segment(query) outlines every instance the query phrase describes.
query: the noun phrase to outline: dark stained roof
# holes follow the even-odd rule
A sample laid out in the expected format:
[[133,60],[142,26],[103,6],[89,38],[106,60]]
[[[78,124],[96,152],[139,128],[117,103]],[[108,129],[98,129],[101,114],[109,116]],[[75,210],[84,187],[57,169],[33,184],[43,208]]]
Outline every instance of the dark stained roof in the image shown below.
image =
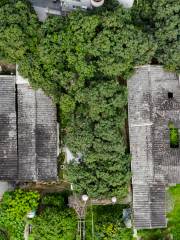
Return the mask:
[[9,76],[0,77],[0,180],[11,180],[34,181],[41,180],[48,181],[57,179],[57,121],[56,106],[51,102],[53,101],[40,90],[36,91],[31,88],[28,83],[22,83],[17,85],[17,92],[15,86],[15,77]]
[[19,84],[17,85],[18,107],[18,150],[19,168],[18,177],[22,180],[37,180],[36,165],[36,104],[35,91],[30,88],[27,84]]
[[135,228],[139,229],[158,228],[166,227],[167,221],[166,223],[165,208],[165,186],[161,183],[154,183],[146,185],[140,184],[133,184],[133,202],[134,222]]
[[16,123],[15,102],[15,77],[13,76],[2,76],[1,74],[0,79],[0,180],[5,180],[3,179],[12,180],[16,178],[17,178],[17,144]]
[[44,94],[41,90],[36,91],[37,111],[36,134],[36,149],[37,159],[38,179],[41,180],[56,179],[57,173],[57,123],[56,108],[51,99]]
[[35,91],[27,84],[18,84],[18,146],[19,168],[19,179],[24,180],[56,180],[57,176],[57,123],[56,108],[51,99],[44,94],[41,90]]
[[[162,66],[145,65],[137,68],[133,77],[128,80],[128,90],[129,92],[128,101],[130,145],[132,156],[132,168],[133,178],[132,176],[133,193],[134,224],[136,228],[149,228],[164,227],[166,226],[165,207],[165,188],[170,184],[180,183],[180,148],[170,148],[170,134],[168,124],[171,120],[177,128],[180,128],[180,85],[178,77],[176,74],[165,71]],[[168,98],[168,92],[173,93],[173,98]]]

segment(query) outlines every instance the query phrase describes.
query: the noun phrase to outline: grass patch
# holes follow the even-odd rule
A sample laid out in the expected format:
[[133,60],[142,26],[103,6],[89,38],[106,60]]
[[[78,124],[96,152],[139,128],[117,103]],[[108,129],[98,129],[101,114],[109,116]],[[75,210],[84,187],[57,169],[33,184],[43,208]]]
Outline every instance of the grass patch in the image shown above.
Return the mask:
[[169,190],[170,195],[172,196],[173,200],[174,207],[172,211],[167,215],[168,219],[168,227],[170,232],[173,236],[173,240],[180,240],[180,184],[174,187],[171,187]]

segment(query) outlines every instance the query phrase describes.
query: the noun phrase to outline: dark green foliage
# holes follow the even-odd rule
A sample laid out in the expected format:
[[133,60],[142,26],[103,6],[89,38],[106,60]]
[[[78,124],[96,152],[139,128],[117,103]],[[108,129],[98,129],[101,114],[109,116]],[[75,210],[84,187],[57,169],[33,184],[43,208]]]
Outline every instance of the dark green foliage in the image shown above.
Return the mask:
[[130,159],[126,151],[125,134],[124,130],[125,126],[126,112],[125,108],[127,103],[127,94],[125,86],[120,85],[117,81],[111,80],[105,82],[105,79],[97,84],[93,82],[86,88],[77,94],[78,105],[68,127],[66,127],[66,133],[65,141],[76,156],[79,152],[83,155],[82,162],[70,164],[68,168],[68,174],[70,181],[74,183],[75,190],[80,193],[86,193],[92,197],[107,197],[116,196],[121,198],[126,196],[128,186],[130,179],[129,169]]
[[35,209],[37,208],[38,204],[39,197],[40,197],[38,193],[30,191],[28,192],[20,190],[17,190],[13,192],[6,192],[3,197],[3,199],[0,205],[0,228],[5,229],[12,240],[23,240],[24,229],[25,225],[25,216],[30,210]]
[[[109,206],[93,206],[92,208],[88,208],[88,210],[86,220],[86,234],[87,240],[92,240],[90,239],[99,240],[132,240],[132,234],[131,229],[126,229],[122,219],[122,210],[127,206],[123,205],[111,205]],[[94,239],[92,236],[92,226],[94,230]]]
[[[154,0],[138,0],[140,1],[135,1],[133,6],[132,9],[132,17],[135,25],[140,26],[141,26],[143,30],[149,34],[149,35],[154,33],[155,24],[153,20],[154,14],[152,7]],[[156,44],[155,42],[154,40],[154,44]]]
[[141,0],[135,4],[132,12],[134,21],[138,25],[142,25],[144,29],[152,38],[155,45],[157,45],[157,49],[155,53],[154,58],[160,64],[164,65],[168,70],[173,71],[180,72],[180,21],[179,17],[180,13],[180,5],[178,0],[158,0],[160,1],[154,0]]
[[154,1],[153,6],[154,13],[155,31],[155,39],[158,45],[158,49],[157,50],[156,55],[160,63],[165,65],[169,70],[174,71],[180,72],[180,16],[180,5],[178,0],[162,0],[158,1]]
[[38,40],[38,31],[39,25],[35,14],[28,1],[22,1],[18,0],[12,1],[2,1],[0,9],[0,57],[6,59],[11,62],[18,63],[24,59],[24,55],[34,51]]
[[9,240],[9,237],[7,231],[4,229],[0,228],[0,240]]
[[121,78],[117,79],[117,75],[126,78],[132,73],[134,65],[149,61],[154,50],[146,35],[132,24],[130,13],[119,6],[113,11],[99,12],[99,15],[80,12],[75,12],[68,17],[66,26],[62,32],[62,44],[61,44],[63,64],[61,84],[62,89],[60,105],[63,127],[66,122],[65,134],[65,144],[73,151],[74,155],[81,153],[83,154],[83,159],[80,164],[75,163],[68,165],[68,180],[74,184],[74,189],[79,193],[87,193],[93,197],[108,197],[116,195],[121,198],[127,194],[127,190],[130,179],[129,168],[130,160],[127,152],[125,136],[125,128],[127,97],[126,87],[121,82]]
[[63,196],[58,194],[47,194],[49,195],[45,195],[42,199],[42,202],[41,203],[46,206],[52,206],[62,208],[65,204],[65,200]]
[[46,208],[41,215],[35,218],[33,222],[33,230],[32,235],[34,240],[40,240],[38,239],[45,240],[64,240],[66,239],[71,240],[75,240],[76,238],[76,229],[77,225],[76,218],[74,213],[71,209],[61,210],[63,209],[53,208]]
[[[60,103],[60,111],[61,125],[64,129],[65,136],[64,141],[75,154],[82,151],[85,162],[81,165],[74,164],[69,166],[68,176],[68,180],[74,184],[74,188],[78,193],[87,192],[92,196],[108,196],[117,195],[123,198],[126,194],[130,178],[129,169],[129,157],[126,152],[125,127],[127,98],[126,86],[122,85],[116,76],[121,76],[126,79],[133,71],[134,65],[149,62],[154,51],[154,47],[150,42],[147,36],[139,29],[133,26],[131,19],[130,11],[125,10],[119,6],[113,11],[99,12],[98,14],[91,12],[75,12],[67,16],[66,19],[54,17],[50,18],[42,25],[41,30],[42,38],[31,62],[25,62],[20,65],[22,71],[27,78],[30,71],[30,80],[35,87],[41,87],[49,94],[51,94],[56,102]],[[81,172],[81,177],[79,178],[79,172]]]
[[42,202],[46,204],[44,210],[37,216],[33,219],[32,226],[33,224],[32,230],[31,239],[36,240],[74,240],[76,239],[77,221],[75,213],[73,210],[68,208],[64,203],[66,200],[63,195],[59,194],[48,194],[43,198]]
[[140,238],[143,240],[169,240],[171,239],[169,236],[168,231],[167,231],[163,229],[153,229],[151,230],[142,230],[138,232],[138,235],[142,237]]
[[118,76],[120,75],[126,78],[132,70],[134,65],[137,65],[149,61],[153,53],[153,46],[148,40],[147,36],[140,30],[133,26],[130,11],[125,10],[119,6],[119,7],[114,10],[96,15],[79,12],[72,13],[67,20],[67,26],[62,34],[62,49],[65,54],[66,66],[66,70],[72,74],[78,75],[78,80],[76,84],[70,85],[71,89],[75,89],[83,86],[84,79],[88,79],[99,76]]

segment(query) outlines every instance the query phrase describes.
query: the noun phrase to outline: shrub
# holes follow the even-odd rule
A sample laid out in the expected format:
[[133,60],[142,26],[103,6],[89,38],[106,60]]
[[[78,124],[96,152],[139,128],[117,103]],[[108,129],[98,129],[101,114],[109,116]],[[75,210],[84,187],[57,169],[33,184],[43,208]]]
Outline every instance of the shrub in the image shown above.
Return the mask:
[[77,221],[75,213],[73,210],[68,208],[64,203],[65,201],[66,203],[66,197],[64,197],[68,194],[66,192],[65,195],[57,194],[49,194],[44,197],[42,202],[46,205],[43,211],[37,216],[33,219],[32,224],[32,233],[30,237],[34,240],[40,240],[38,239],[45,240],[76,240]]
[[30,210],[34,209],[38,206],[38,202],[40,197],[38,193],[36,192],[28,191],[24,191],[19,189],[12,192],[6,192],[3,197],[2,201],[0,205],[0,228],[5,229],[6,229],[9,235],[10,239],[15,240],[23,240],[24,229],[25,225],[25,216]]
[[[122,212],[123,208],[128,207],[124,205],[120,205],[116,204],[117,205],[101,206],[92,206],[94,207],[88,209],[87,217],[86,220],[86,224],[87,240],[92,240],[90,239],[99,240],[132,240],[132,233],[131,229],[127,229],[124,224],[122,218]],[[92,225],[93,223],[94,231],[94,237],[93,239],[92,232]],[[92,213],[93,215],[93,222],[92,219]]]

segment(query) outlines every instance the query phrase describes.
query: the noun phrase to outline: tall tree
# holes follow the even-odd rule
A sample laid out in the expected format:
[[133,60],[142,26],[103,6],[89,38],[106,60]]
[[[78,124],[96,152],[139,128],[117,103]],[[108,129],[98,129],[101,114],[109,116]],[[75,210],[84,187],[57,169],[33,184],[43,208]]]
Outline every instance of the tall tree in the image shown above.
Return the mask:
[[25,54],[35,50],[38,39],[38,31],[39,27],[37,17],[35,14],[33,9],[28,1],[14,0],[16,1],[7,0],[3,0],[0,4],[0,57],[14,63],[17,63],[23,59]]
[[154,43],[157,47],[154,57],[157,63],[164,65],[167,69],[173,71],[180,72],[180,22],[179,18],[180,12],[180,6],[178,0],[158,0],[160,1],[152,0],[140,0],[134,6],[132,10],[133,19],[135,24],[143,26],[144,31],[148,33],[152,38]]
[[75,161],[68,166],[68,176],[71,182],[74,183],[74,190],[82,194],[85,193],[92,197],[110,197],[115,196],[122,198],[126,196],[130,179],[129,167],[130,163],[130,158],[127,152],[127,148],[125,140],[125,126],[127,98],[127,91],[125,86],[120,85],[118,81],[112,80],[107,80],[103,79],[97,83],[92,80],[90,86],[82,90],[77,94],[76,99],[78,102],[70,123],[66,128],[66,133],[65,142],[67,145],[73,152],[76,157],[80,152],[82,156],[79,162]]
[[170,0],[172,1],[165,0],[162,0],[158,1],[154,1],[153,5],[155,28],[155,39],[158,45],[158,49],[157,50],[156,55],[158,59],[161,64],[165,65],[165,67],[172,71],[176,71],[180,73],[180,16],[180,5],[178,0]]

